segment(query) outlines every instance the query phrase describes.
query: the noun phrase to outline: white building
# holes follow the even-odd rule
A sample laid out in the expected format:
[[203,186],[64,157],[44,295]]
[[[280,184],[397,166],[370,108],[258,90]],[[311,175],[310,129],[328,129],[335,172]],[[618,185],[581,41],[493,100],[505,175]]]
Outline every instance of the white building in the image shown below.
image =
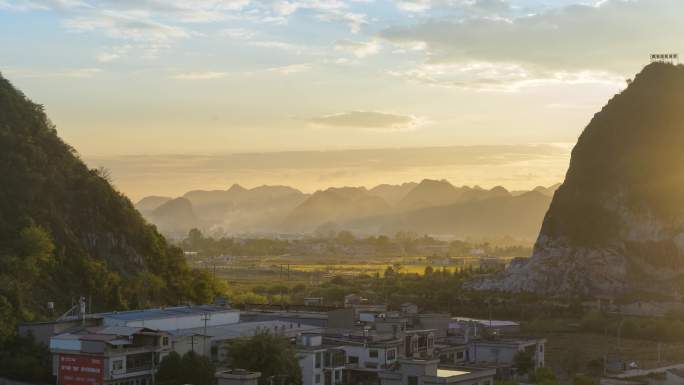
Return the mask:
[[323,344],[323,339],[320,333],[304,333],[297,339],[297,356],[302,373],[302,385],[332,385],[344,383],[344,378],[346,362],[346,356],[345,351],[338,346],[326,344]]
[[380,385],[434,385],[444,384],[455,385],[493,385],[496,369],[477,370],[469,369],[460,369],[452,367],[439,368],[439,360],[429,360],[401,359],[398,366],[396,368],[379,373],[379,380]]

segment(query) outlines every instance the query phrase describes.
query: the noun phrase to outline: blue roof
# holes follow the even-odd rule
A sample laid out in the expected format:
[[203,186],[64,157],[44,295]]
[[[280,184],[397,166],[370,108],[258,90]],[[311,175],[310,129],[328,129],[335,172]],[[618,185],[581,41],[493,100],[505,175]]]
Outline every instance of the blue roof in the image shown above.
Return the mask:
[[100,314],[102,317],[123,320],[140,320],[155,319],[191,315],[199,315],[207,313],[214,313],[232,311],[236,311],[236,310],[228,308],[211,305],[199,305],[195,306],[185,306],[161,308],[155,308],[140,310],[104,313]]

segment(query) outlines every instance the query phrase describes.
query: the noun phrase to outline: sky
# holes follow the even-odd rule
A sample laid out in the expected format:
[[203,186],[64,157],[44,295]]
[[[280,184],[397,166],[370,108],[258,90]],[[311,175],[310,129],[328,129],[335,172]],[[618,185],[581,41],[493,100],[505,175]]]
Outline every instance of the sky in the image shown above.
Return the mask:
[[290,184],[308,191],[335,185],[393,183],[430,177],[462,184],[522,188],[562,181],[572,144],[594,114],[647,63],[650,53],[678,52],[682,44],[684,4],[681,0],[417,0],[411,1],[349,0],[0,0],[0,72],[32,99],[44,106],[62,138],[76,148],[89,165],[109,167],[116,186],[136,200],[145,195],[177,195],[194,188],[227,188],[234,182],[250,187],[260,184]]

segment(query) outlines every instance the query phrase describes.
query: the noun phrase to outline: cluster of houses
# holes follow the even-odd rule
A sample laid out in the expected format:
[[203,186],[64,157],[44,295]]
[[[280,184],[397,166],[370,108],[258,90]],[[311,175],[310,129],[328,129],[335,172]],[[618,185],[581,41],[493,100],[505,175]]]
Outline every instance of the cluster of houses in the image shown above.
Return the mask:
[[53,355],[53,371],[59,385],[154,385],[154,375],[161,360],[172,351],[182,354],[191,351],[211,358],[221,370],[217,375],[218,385],[256,384],[261,374],[230,367],[230,346],[236,339],[249,338],[258,332],[267,330],[273,334],[290,340],[295,347],[304,385],[367,384],[392,385],[454,384],[473,385],[493,385],[495,379],[510,379],[516,376],[515,357],[522,351],[532,360],[535,367],[544,366],[544,339],[519,336],[519,325],[514,322],[456,318],[446,314],[422,313],[414,304],[403,304],[401,309],[390,310],[384,305],[369,305],[350,297],[345,307],[326,311],[238,310],[226,305],[185,306],[70,316],[53,321],[20,325],[20,334],[32,333],[36,339],[47,344]]

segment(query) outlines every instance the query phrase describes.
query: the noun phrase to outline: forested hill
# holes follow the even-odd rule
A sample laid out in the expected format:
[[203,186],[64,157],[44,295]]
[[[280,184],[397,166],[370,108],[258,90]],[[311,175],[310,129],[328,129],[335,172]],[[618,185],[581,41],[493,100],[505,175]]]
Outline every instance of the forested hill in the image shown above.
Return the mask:
[[16,321],[39,318],[44,315],[47,301],[55,301],[57,313],[69,309],[71,298],[81,295],[92,296],[94,310],[120,309],[158,304],[173,304],[192,301],[201,302],[209,300],[215,291],[210,280],[201,273],[188,268],[180,249],[170,246],[151,224],[146,223],[127,198],[112,187],[103,172],[88,169],[74,149],[60,139],[54,126],[43,111],[43,107],[30,101],[7,80],[0,75],[0,334],[10,334]]

